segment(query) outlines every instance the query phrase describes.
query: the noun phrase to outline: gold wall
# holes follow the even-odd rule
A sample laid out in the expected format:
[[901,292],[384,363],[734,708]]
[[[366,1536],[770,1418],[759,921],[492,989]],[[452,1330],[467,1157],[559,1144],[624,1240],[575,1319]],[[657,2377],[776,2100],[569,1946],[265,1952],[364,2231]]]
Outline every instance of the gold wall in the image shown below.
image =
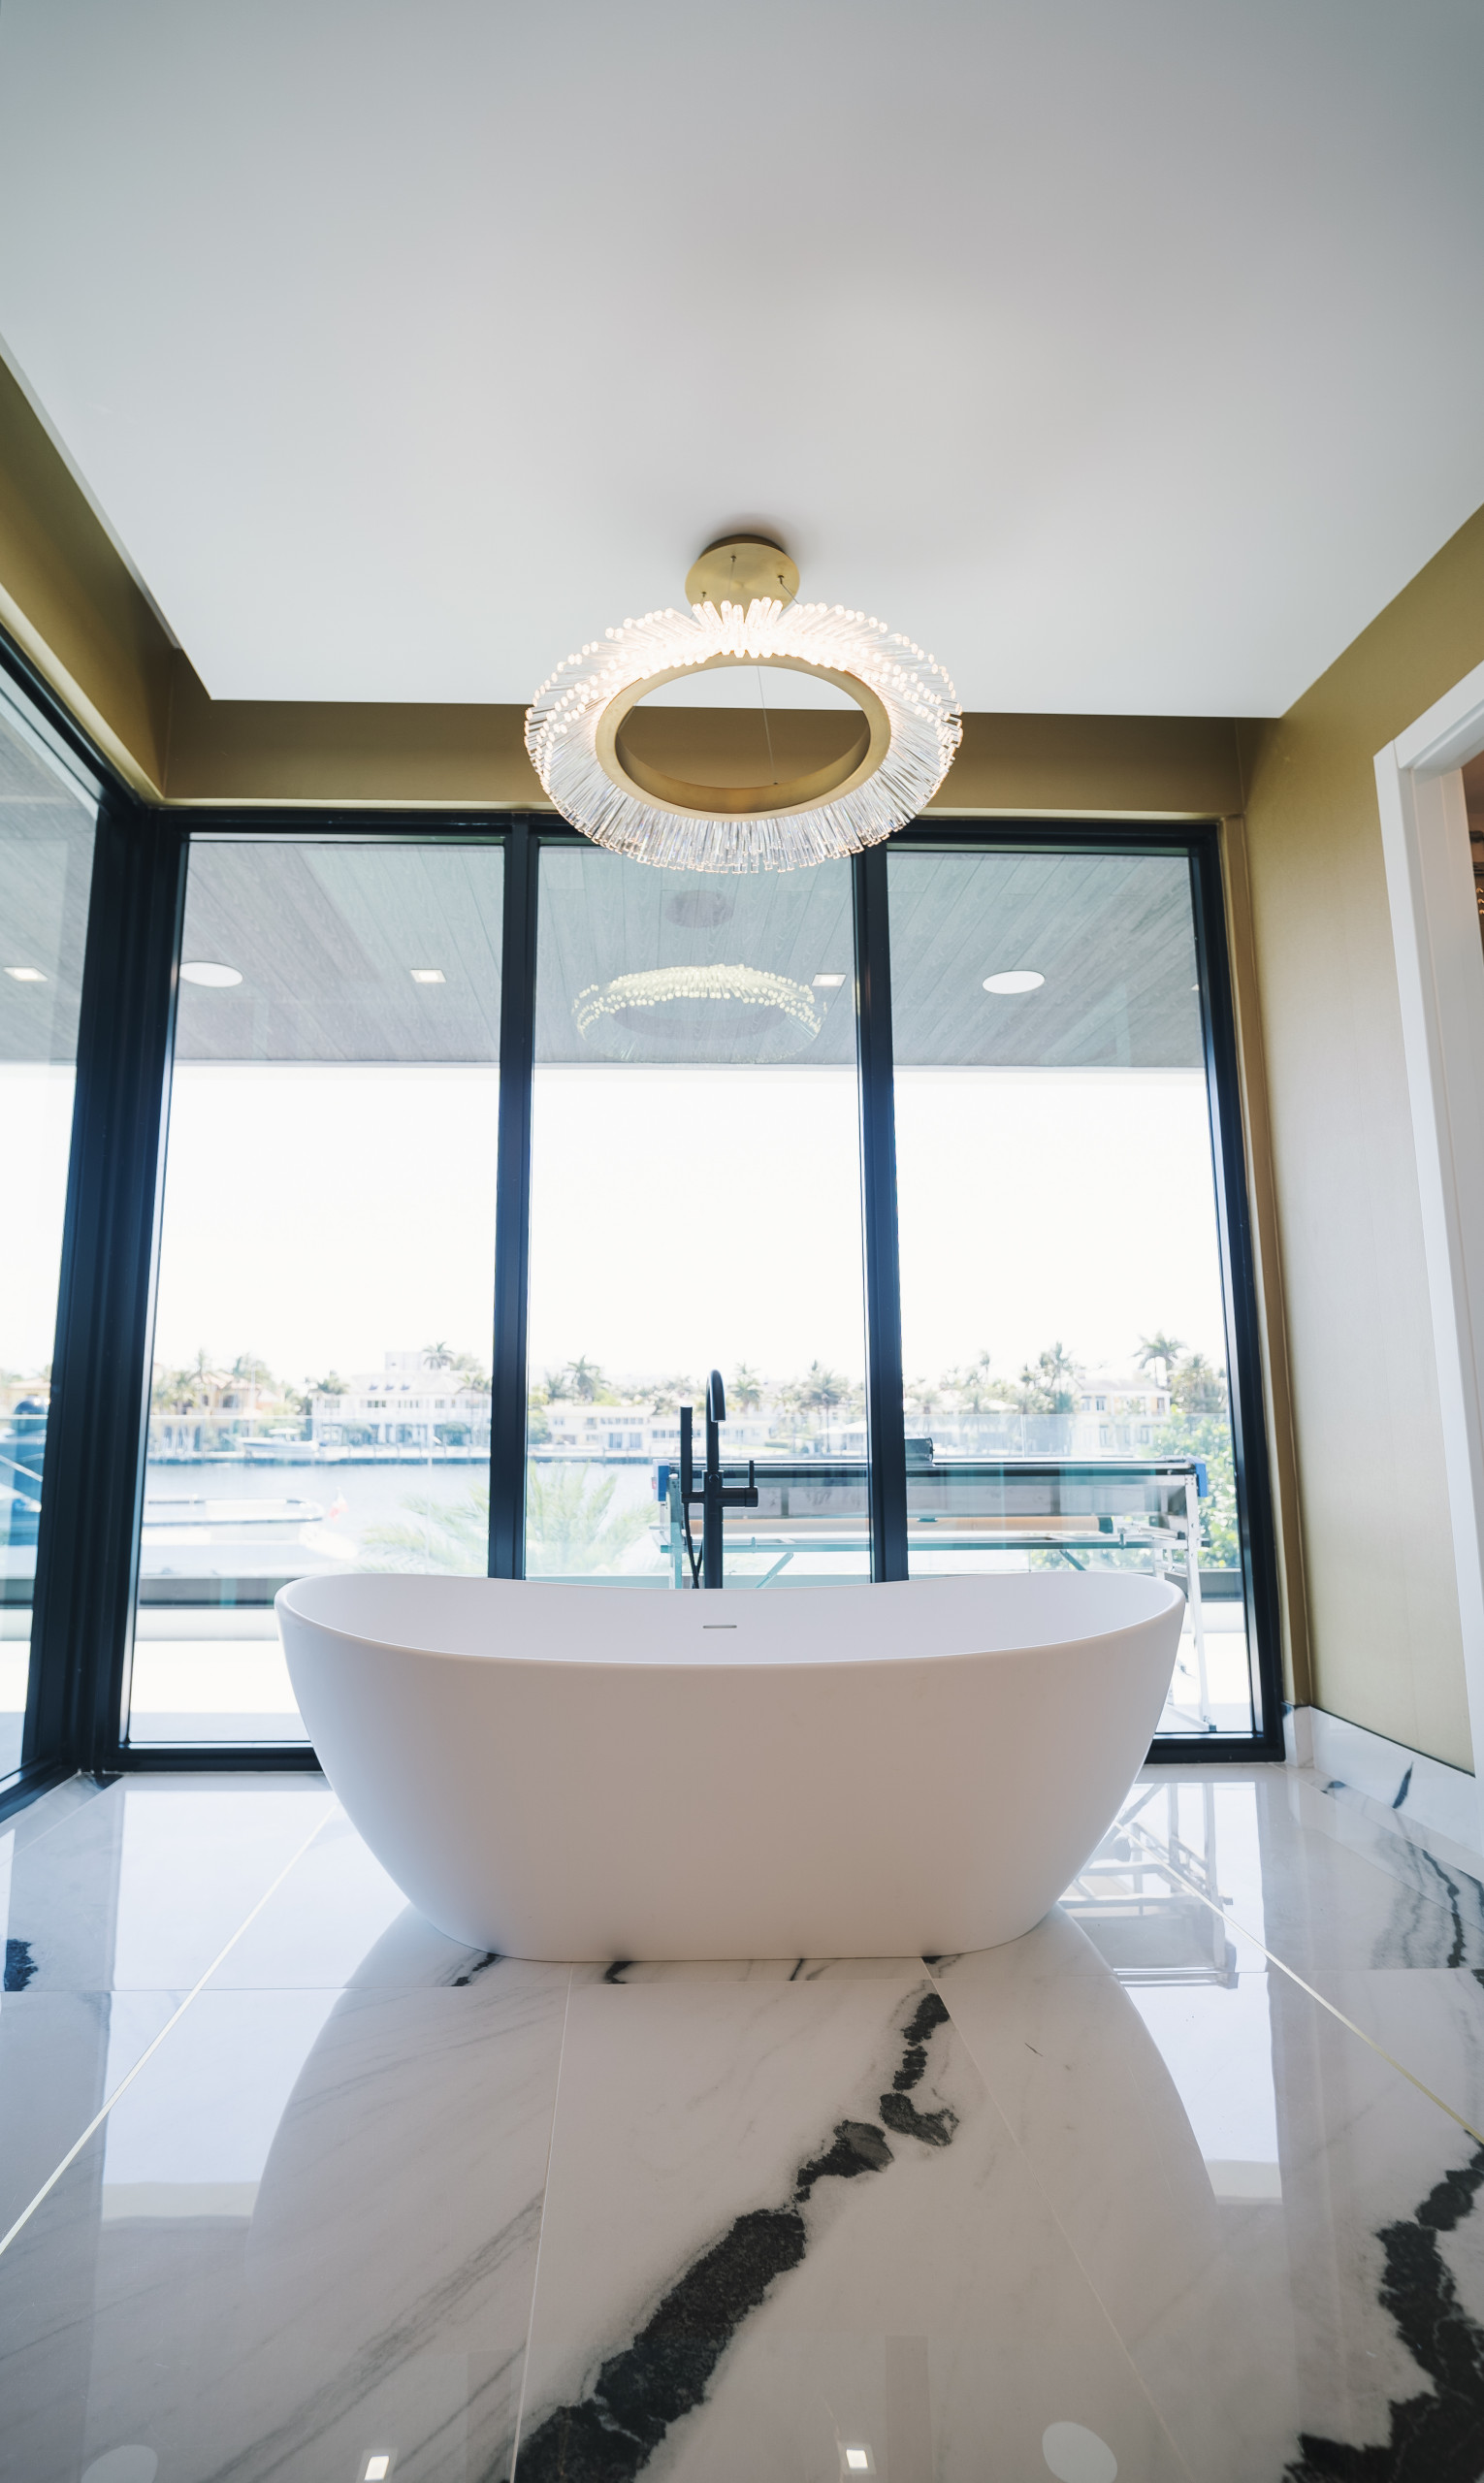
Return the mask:
[[1454,1764],[1472,1765],[1414,1153],[1372,757],[1484,658],[1484,511],[1473,517],[1279,721],[1242,728],[1255,972],[1265,1036],[1312,1665],[1316,1704]]

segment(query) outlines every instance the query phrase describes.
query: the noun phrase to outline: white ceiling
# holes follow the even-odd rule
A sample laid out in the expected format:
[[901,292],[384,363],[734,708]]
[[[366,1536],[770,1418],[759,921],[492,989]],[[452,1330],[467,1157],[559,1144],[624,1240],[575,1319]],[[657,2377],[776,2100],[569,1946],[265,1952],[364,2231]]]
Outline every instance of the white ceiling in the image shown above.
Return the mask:
[[679,599],[688,561],[731,521],[777,532],[801,564],[804,594],[864,606],[934,649],[974,709],[1261,714],[1282,711],[1484,499],[1484,9],[1477,0],[4,0],[0,8],[0,339],[169,623],[216,697],[523,700],[567,649],[629,614]]

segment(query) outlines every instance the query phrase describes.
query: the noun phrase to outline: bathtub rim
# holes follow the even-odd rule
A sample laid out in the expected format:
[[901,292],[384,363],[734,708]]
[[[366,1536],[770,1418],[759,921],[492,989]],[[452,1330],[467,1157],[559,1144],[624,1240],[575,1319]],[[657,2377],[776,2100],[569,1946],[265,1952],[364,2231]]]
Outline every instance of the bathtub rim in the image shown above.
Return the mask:
[[[587,1671],[606,1677],[619,1672],[750,1677],[764,1674],[836,1673],[857,1665],[871,1667],[1008,1661],[1079,1650],[1089,1655],[1115,1648],[1119,1641],[1186,1601],[1178,1585],[1145,1572],[1109,1572],[1165,1592],[1163,1601],[1116,1627],[1016,1641],[1001,1647],[929,1648],[906,1653],[899,1645],[878,1653],[855,1648],[835,1656],[760,1656],[741,1661],[720,1651],[597,1658],[587,1652],[431,1647],[321,1619],[290,1601],[297,1587],[372,1579],[376,1572],[348,1572],[343,1579],[315,1572],[285,1583],[273,1599],[281,1639],[283,1611],[297,1623],[347,1645],[372,1646],[389,1655],[474,1665],[504,1664]],[[587,1582],[438,1577],[437,1573],[381,1573],[413,1583],[587,1591]],[[973,1579],[869,1581],[872,1586],[904,1589],[982,1583]],[[859,1593],[857,1582],[841,1582],[840,1592]],[[611,1587],[613,1581],[594,1580],[593,1587]],[[673,1591],[661,1588],[653,1591],[667,1597]]]

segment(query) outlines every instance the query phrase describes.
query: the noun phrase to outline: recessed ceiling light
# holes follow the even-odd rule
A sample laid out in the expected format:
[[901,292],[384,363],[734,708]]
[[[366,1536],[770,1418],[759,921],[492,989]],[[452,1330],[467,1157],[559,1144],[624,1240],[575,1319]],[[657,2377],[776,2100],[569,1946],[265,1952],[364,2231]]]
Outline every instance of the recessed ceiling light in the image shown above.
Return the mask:
[[853,2471],[868,2471],[870,2467],[869,2449],[857,2446],[846,2446],[843,2451],[843,2459],[846,2469]]
[[376,2454],[370,2457],[365,2471],[365,2483],[384,2483],[384,2478],[389,2477],[391,2467],[391,2459],[389,2454]]
[[21,983],[44,983],[48,979],[42,970],[27,966],[12,966],[5,969],[6,974],[12,979]]
[[412,981],[427,984],[442,984],[446,979],[442,970],[430,967],[409,969]]
[[240,971],[225,964],[208,961],[183,962],[180,968],[180,979],[190,984],[210,988],[225,988],[241,984],[243,979]]
[[997,973],[984,979],[983,988],[987,992],[998,995],[1008,995],[1028,993],[1042,987],[1046,980],[1043,974],[1035,970],[1023,969]]
[[833,989],[842,987],[846,979],[843,974],[818,974],[813,979],[813,984],[815,988]]

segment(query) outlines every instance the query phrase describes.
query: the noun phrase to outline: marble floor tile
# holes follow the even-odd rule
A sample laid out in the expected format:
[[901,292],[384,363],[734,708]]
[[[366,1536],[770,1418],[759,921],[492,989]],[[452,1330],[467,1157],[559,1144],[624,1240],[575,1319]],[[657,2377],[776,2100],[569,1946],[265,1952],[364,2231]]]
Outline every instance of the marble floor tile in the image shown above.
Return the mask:
[[1484,1887],[1434,1831],[1377,1817],[1373,1798],[1279,1766],[1150,1770],[1060,1907],[1022,1941],[966,1957],[532,1965],[448,1942],[407,1905],[315,1778],[139,1779],[39,1805],[0,1830],[0,1900],[15,1946],[0,2010],[0,2235],[113,2095],[107,2117],[0,2256],[0,2483],[73,2483],[117,2447],[146,2447],[167,2483],[351,2483],[379,2452],[399,2483],[832,2483],[856,2470],[896,2483],[1022,2483],[1062,2471],[1141,2483],[1474,2483],[1484,2466],[1484,2148],[1452,2113],[1484,2132]]
[[1484,1972],[1466,1968],[1315,1970],[1311,1987],[1378,2048],[1420,2082],[1484,2141]]
[[[1339,1782],[1326,1782],[1305,1771],[1294,1770],[1287,1789],[1288,1808],[1307,1830],[1326,1836],[1388,1874],[1405,1887],[1440,1906],[1469,1944],[1484,1924],[1484,1855],[1462,1847],[1424,1822],[1388,1810],[1369,1796]],[[1459,1954],[1446,1962],[1466,1962],[1461,1946]]]
[[[1191,2471],[1219,2483],[1261,2477],[1456,2476],[1477,2470],[1449,2461],[1484,2415],[1484,2394],[1457,2384],[1459,2355],[1484,2369],[1479,2289],[1484,2279],[1484,2212],[1474,2228],[1470,2167],[1484,2156],[1453,2119],[1281,1970],[1241,1972],[1230,1982],[1125,1983],[1088,1969],[1076,1923],[1053,1918],[1021,1942],[944,1965],[937,1986]],[[1391,2462],[1409,2422],[1422,2427],[1414,2465]],[[1396,1985],[1447,1983],[1447,1976],[1403,1970],[1385,1980]],[[1436,2230],[1440,2192],[1454,2220],[1445,2238]],[[1435,2000],[1440,2038],[1450,2027],[1444,1993]],[[1334,1977],[1343,1986],[1382,1978]]]
[[0,2238],[4,2235],[171,2019],[184,1995],[177,1993],[39,1992],[24,1990],[0,1996]]
[[515,2483],[651,2477],[701,2482],[838,2483],[853,2446],[890,2483],[975,2483],[1052,2472],[1042,2445],[1057,2425],[1094,2460],[1085,2472],[1154,2479],[1187,2474],[935,1990],[919,1967],[915,1977],[681,1981],[574,1986],[567,2020]]
[[407,1900],[336,1803],[321,1828],[212,1975],[212,1988],[330,1988],[351,1983],[402,1983],[418,1987],[453,1983],[475,1969],[489,1952],[475,1951],[436,1930]]
[[[1191,1874],[1210,1822],[1215,1873],[1229,1919],[1303,1977],[1325,1968],[1484,1966],[1484,1887],[1442,1871],[1419,1849],[1383,1835],[1303,1782],[1301,1772],[1275,1765],[1247,1771],[1170,1771],[1170,1782],[1153,1786],[1154,1801],[1125,1809],[1133,1843],[1170,1853],[1178,1836],[1180,1868]],[[1178,1795],[1178,1827],[1172,1832],[1171,1789]]]
[[5,1823],[4,1833],[12,1837],[16,1852],[37,1841],[108,1789],[96,1778],[75,1774],[16,1813]]
[[312,1777],[238,1775],[212,1777],[125,1776],[14,1856],[10,1873],[7,1957],[21,1951],[30,1991],[189,1988],[209,1966],[329,1814],[333,1801],[322,1780]]
[[146,2447],[179,2483],[278,2483],[360,2476],[372,2453],[392,2455],[398,2483],[474,2483],[509,2462],[533,2276],[569,1976],[565,1968],[501,1962],[468,1988],[201,1992],[0,2262],[0,2474],[7,2483],[74,2483],[91,2463],[123,2444]]

